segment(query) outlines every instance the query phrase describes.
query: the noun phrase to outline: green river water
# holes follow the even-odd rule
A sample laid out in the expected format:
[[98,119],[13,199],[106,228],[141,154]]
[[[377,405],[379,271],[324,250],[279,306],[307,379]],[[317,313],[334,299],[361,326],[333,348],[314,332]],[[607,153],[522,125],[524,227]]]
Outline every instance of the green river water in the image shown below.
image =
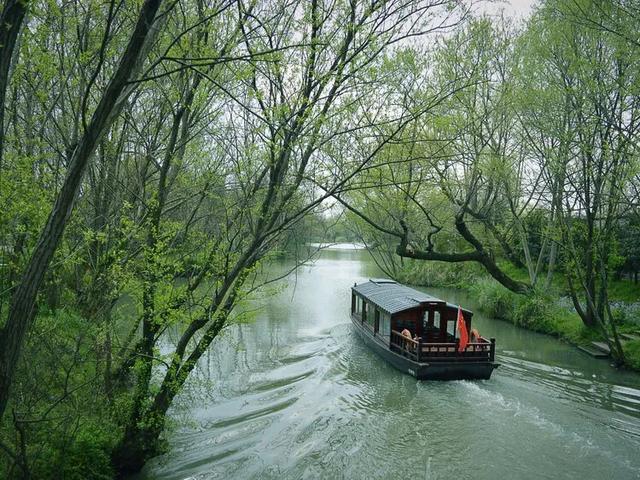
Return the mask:
[[151,461],[137,479],[564,479],[640,479],[640,375],[615,370],[604,360],[595,360],[562,342],[483,315],[469,297],[455,290],[429,289],[428,293],[475,310],[474,325],[486,337],[497,338],[497,360],[501,365],[487,381],[421,382],[394,369],[366,347],[349,325],[350,285],[379,275],[364,251],[346,250],[325,250],[316,262],[301,269],[285,290],[258,303],[260,307],[253,322],[232,326],[217,340],[171,414],[176,425],[168,436],[169,453]]

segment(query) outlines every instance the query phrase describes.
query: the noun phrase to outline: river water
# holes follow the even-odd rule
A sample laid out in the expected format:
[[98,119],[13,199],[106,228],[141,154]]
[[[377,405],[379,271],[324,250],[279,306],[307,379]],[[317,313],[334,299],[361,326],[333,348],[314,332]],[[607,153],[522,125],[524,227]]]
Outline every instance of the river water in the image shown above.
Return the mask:
[[168,437],[170,452],[149,462],[139,479],[451,479],[640,479],[640,375],[615,370],[602,360],[595,360],[561,342],[482,315],[468,296],[453,290],[428,289],[433,295],[475,310],[474,325],[484,336],[497,338],[497,360],[501,365],[487,381],[421,382],[392,368],[366,347],[349,325],[350,285],[379,275],[364,251],[346,250],[325,250],[316,262],[301,269],[284,290],[255,302],[257,310],[254,321],[230,327],[216,342],[172,412],[175,425]]

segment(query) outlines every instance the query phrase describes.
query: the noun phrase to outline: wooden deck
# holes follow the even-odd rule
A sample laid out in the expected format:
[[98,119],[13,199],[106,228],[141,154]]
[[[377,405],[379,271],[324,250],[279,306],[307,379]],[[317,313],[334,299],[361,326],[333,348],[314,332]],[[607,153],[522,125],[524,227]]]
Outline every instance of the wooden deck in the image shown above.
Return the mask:
[[[404,336],[399,332],[392,330],[391,335],[390,350],[400,353],[417,362],[425,362],[429,363],[446,361],[447,362],[454,362],[458,361],[467,362],[493,362],[495,358],[495,341],[482,338],[480,342],[469,343],[463,352],[458,352],[458,341],[434,341],[430,338],[424,340],[420,338],[416,340]],[[449,340],[456,340],[451,335]]]
[[[609,346],[607,343],[600,341],[593,341],[588,345],[578,345],[578,349],[590,355],[595,358],[609,358],[611,355],[611,351]],[[627,342],[636,340],[640,339],[640,337],[633,334],[621,333],[619,336],[620,340],[623,345]]]
[[609,357],[609,354],[604,352],[601,350],[596,348],[589,345],[579,345],[578,348],[580,350],[595,358],[605,358]]

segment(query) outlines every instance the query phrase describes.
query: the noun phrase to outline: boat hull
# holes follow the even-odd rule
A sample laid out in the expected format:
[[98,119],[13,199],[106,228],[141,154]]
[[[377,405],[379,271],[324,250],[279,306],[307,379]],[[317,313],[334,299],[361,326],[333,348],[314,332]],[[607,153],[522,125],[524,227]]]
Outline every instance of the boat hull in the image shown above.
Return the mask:
[[491,362],[440,361],[427,363],[415,361],[389,349],[388,345],[379,338],[374,336],[356,317],[351,316],[352,323],[356,331],[368,346],[385,360],[399,370],[421,380],[451,380],[474,379],[489,379],[493,371],[499,364]]

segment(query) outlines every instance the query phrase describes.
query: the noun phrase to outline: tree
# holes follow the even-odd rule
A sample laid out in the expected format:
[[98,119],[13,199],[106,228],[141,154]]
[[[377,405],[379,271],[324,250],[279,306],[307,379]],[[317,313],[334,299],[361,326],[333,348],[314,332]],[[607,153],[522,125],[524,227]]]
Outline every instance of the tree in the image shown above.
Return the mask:
[[6,96],[9,80],[9,73],[14,53],[16,42],[25,17],[28,4],[28,1],[13,0],[9,0],[4,3],[2,11],[0,14],[0,170],[2,167],[2,160],[4,144],[5,130],[5,104]]
[[[86,167],[98,144],[121,109],[130,92],[127,86],[138,70],[150,43],[148,37],[153,28],[157,12],[161,4],[161,0],[147,0],[142,6],[128,44],[117,68],[112,77],[83,133],[70,151],[69,167],[63,184],[20,281],[13,294],[5,323],[0,336],[0,419],[6,407],[13,375],[25,334],[34,316],[34,306],[37,293],[41,285],[47,268],[59,243],[73,208]],[[110,34],[112,15],[116,5],[111,2],[99,63],[99,68],[104,60],[104,50]]]
[[[381,231],[396,238],[396,253],[401,257],[431,261],[480,263],[494,278],[509,289],[519,293],[528,293],[534,286],[514,279],[499,268],[494,251],[501,251],[518,266],[523,265],[506,239],[508,230],[520,229],[525,252],[529,250],[520,218],[529,205],[536,200],[535,194],[525,195],[519,185],[525,174],[510,133],[513,121],[510,100],[511,51],[510,32],[494,27],[489,19],[471,20],[466,28],[447,40],[436,58],[435,79],[444,91],[445,85],[453,93],[437,108],[438,116],[430,118],[403,141],[412,146],[404,152],[393,151],[394,162],[384,167],[388,172],[374,185],[387,195],[401,194],[405,200],[380,202],[401,209],[393,215],[394,222],[376,220],[377,216],[365,206],[370,202],[356,199],[354,205],[346,205]],[[408,162],[408,176],[397,176],[399,167],[395,162]],[[481,238],[474,223],[485,229],[489,236]],[[527,254],[527,261],[535,284],[533,261]],[[446,241],[437,240],[446,236]]]
[[[531,45],[536,45],[532,57],[546,88],[561,95],[562,125],[547,137],[559,147],[556,154],[540,157],[547,175],[553,181],[551,189],[560,201],[556,201],[558,241],[566,262],[565,269],[574,306],[586,325],[600,329],[610,345],[614,357],[622,364],[624,357],[608,302],[608,285],[614,256],[615,232],[624,213],[630,183],[636,170],[636,146],[633,139],[638,131],[638,99],[637,95],[638,73],[636,55],[614,34],[577,23],[560,12],[579,3],[549,1],[540,11],[529,32]],[[529,123],[539,131],[549,127],[539,127],[548,117],[540,115]],[[589,8],[590,2],[579,2],[580,7]],[[538,148],[541,155],[549,150]]]

